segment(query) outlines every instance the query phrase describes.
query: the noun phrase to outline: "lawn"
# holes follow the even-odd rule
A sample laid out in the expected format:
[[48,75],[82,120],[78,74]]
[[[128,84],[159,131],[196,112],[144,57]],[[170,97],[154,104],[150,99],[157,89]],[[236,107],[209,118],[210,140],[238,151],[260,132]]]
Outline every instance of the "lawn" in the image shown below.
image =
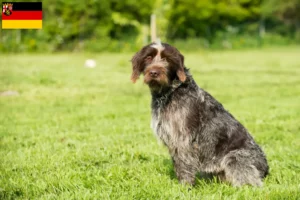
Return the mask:
[[[197,52],[185,54],[186,65],[191,71],[198,85],[206,90],[222,103],[250,132],[266,153],[270,167],[270,175],[265,179],[263,188],[256,188],[248,186],[238,188],[213,180],[197,179],[197,185],[191,190],[185,186],[179,184],[175,176],[170,158],[166,148],[157,141],[150,128],[150,96],[148,88],[140,80],[135,84],[130,83],[131,66],[129,60],[133,54],[86,54],[72,53],[46,55],[42,54],[0,54],[0,91],[16,91],[19,95],[5,96],[0,94],[0,199],[163,199],[248,199],[300,199],[300,48],[294,48],[215,52]],[[92,69],[83,67],[86,58],[96,59],[97,67]]]

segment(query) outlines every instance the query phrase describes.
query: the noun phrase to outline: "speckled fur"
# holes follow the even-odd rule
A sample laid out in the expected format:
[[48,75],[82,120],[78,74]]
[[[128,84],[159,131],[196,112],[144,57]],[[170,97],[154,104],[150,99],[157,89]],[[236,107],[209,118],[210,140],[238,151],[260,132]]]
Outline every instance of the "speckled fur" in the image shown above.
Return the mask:
[[[154,88],[150,86],[152,98],[152,114],[151,127],[160,140],[167,146],[173,162],[176,174],[180,182],[194,185],[196,173],[201,172],[211,173],[221,177],[219,178],[230,183],[234,186],[239,186],[247,184],[255,186],[262,186],[263,179],[268,173],[269,169],[265,155],[261,149],[256,143],[244,126],[240,123],[216,100],[208,93],[199,87],[195,82],[188,69],[183,66],[183,57],[178,50],[167,44],[162,44],[164,48],[159,53],[166,56],[166,59],[169,63],[167,69],[169,74],[175,74],[182,66],[185,77],[182,82],[178,76],[169,76],[169,84]],[[141,60],[139,65],[134,62],[139,58],[133,57],[133,74],[142,74],[147,67]],[[135,56],[147,57],[142,52],[138,52]],[[144,53],[151,51],[145,49],[154,47],[149,45],[144,48]],[[177,62],[179,66],[175,66]],[[167,58],[171,56],[174,58]]]

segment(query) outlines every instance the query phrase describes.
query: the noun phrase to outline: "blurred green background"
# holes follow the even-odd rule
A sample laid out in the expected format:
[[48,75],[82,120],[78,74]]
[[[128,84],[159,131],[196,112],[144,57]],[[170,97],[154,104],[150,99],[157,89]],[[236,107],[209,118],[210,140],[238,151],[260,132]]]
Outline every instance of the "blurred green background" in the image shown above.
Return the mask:
[[157,35],[163,41],[170,42],[182,50],[213,49],[229,49],[256,48],[266,46],[273,46],[294,45],[300,43],[300,0],[203,0],[199,1],[189,0],[105,0],[43,0],[43,30],[1,30],[0,52],[52,52],[59,51],[124,52],[136,50],[150,41],[150,14],[156,14],[157,22]]
[[[43,0],[43,30],[0,30],[0,200],[21,199],[61,200],[78,199],[118,199],[129,200],[156,199],[255,200],[300,200],[300,194],[300,61],[300,0],[187,0],[183,1],[149,0]],[[151,119],[150,94],[142,79],[135,84],[130,82],[131,68],[130,60],[136,51],[150,41],[150,19],[152,14],[156,15],[157,35],[163,42],[167,42],[179,49],[185,57],[185,64],[191,71],[196,82],[225,106],[248,130],[265,152],[270,166],[270,175],[265,179],[263,188],[245,187],[235,188],[225,183],[197,178],[197,185],[192,190],[178,183],[167,148],[158,144],[149,125]],[[87,61],[94,63],[94,67],[86,66]]]

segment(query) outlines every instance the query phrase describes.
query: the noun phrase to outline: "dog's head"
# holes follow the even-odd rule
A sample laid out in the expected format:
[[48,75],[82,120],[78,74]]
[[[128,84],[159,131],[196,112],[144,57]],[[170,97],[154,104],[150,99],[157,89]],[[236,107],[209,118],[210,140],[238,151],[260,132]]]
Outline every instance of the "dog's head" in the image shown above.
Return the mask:
[[184,58],[182,54],[175,48],[165,43],[153,43],[144,47],[132,57],[132,65],[133,69],[132,73],[131,80],[135,83],[138,78],[139,78],[140,74],[144,74],[144,82],[149,85],[150,88],[159,88],[163,86],[167,86],[171,84],[173,80],[177,79],[181,81],[181,82],[185,82],[186,76],[184,69]]

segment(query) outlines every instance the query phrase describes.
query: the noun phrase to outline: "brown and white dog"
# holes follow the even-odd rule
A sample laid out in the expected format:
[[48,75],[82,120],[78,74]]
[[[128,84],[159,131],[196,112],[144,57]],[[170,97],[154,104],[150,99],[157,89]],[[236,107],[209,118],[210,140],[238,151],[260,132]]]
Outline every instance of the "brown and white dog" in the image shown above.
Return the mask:
[[211,173],[217,176],[222,180],[229,182],[235,186],[239,186],[247,184],[258,186],[262,186],[262,180],[268,173],[269,169],[265,155],[261,149],[255,142],[245,127],[240,123],[216,100],[208,93],[202,89],[196,84],[188,70],[184,65],[184,57],[177,49],[165,43],[153,43],[144,47],[132,57],[133,70],[131,80],[135,83],[140,74],[144,74],[144,82],[149,86],[152,97],[152,119],[151,126],[153,130],[163,143],[168,147],[174,166],[176,174],[180,182],[194,185],[197,172]]

